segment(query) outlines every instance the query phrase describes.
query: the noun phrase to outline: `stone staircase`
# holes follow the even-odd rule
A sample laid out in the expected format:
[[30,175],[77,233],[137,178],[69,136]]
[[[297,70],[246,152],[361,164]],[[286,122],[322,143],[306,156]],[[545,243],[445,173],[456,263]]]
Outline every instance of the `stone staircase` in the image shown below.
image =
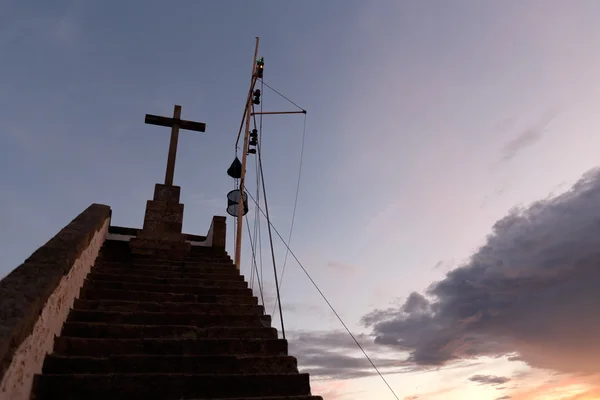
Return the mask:
[[278,338],[276,329],[271,327],[271,319],[264,311],[226,253],[209,247],[193,247],[190,256],[183,262],[146,258],[131,255],[127,242],[107,240],[71,311],[60,336],[55,341],[53,353],[46,357],[41,375],[36,376],[31,398],[37,400],[55,399],[112,400],[154,399],[169,400],[191,399],[322,400],[319,396],[311,396],[309,376],[298,372],[296,359],[288,355],[287,341]]

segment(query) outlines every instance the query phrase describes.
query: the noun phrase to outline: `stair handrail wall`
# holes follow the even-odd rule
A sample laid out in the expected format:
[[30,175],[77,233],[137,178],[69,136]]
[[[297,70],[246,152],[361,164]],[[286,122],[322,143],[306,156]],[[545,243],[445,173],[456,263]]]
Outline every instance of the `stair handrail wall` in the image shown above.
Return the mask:
[[213,216],[210,228],[207,234],[206,239],[206,245],[214,248],[225,249],[226,245],[226,217],[222,216]]
[[111,210],[109,206],[100,204],[92,204],[47,242],[32,254],[28,259],[0,281],[0,400],[24,400],[29,399],[34,375],[41,372],[45,355],[52,351],[55,336],[59,335],[63,324],[73,303],[79,292],[85,278],[90,271],[103,244],[110,226]]

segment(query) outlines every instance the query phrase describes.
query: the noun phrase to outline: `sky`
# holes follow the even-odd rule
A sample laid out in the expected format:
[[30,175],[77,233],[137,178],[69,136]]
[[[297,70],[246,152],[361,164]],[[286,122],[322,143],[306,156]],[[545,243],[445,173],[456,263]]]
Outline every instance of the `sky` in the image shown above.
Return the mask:
[[[226,194],[235,184],[225,172],[235,156],[235,145],[249,83],[256,35],[260,37],[260,55],[265,57],[264,81],[304,109],[308,115],[264,116],[261,134],[264,170],[271,220],[286,241],[290,232],[300,165],[302,169],[290,247],[400,399],[587,400],[600,398],[598,305],[600,277],[595,267],[600,259],[600,134],[600,52],[599,2],[593,0],[423,1],[378,0],[169,2],[63,1],[45,2],[0,0],[0,276],[5,276],[92,202],[111,205],[114,225],[140,228],[155,183],[163,182],[169,138],[168,129],[143,124],[145,113],[169,116],[175,104],[182,105],[182,118],[207,123],[206,133],[181,131],[175,176],[185,208],[184,232],[205,235],[213,215],[225,215]],[[287,259],[284,245],[276,236],[274,241],[287,337],[302,370],[311,373],[313,391],[328,400],[395,399],[291,255]],[[264,218],[260,225],[264,297],[268,312],[275,309],[275,287]],[[292,111],[298,108],[266,87],[261,100],[265,111]],[[241,270],[250,281],[252,252],[246,236]],[[249,157],[249,192],[256,195],[256,158]],[[233,255],[233,219],[228,217],[228,252]],[[248,223],[254,227],[255,207],[251,204]],[[282,323],[274,312],[274,327]]]

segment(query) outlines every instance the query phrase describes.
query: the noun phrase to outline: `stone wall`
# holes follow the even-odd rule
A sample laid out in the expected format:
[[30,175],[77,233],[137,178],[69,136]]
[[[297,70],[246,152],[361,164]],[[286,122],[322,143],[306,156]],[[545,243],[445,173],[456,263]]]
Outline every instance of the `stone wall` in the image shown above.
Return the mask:
[[[109,235],[113,235],[116,238],[121,238],[121,240],[125,240],[127,238],[136,237],[141,229],[123,227],[119,226],[110,226],[109,231]],[[186,241],[195,242],[202,242],[206,241],[206,236],[203,236],[191,234],[185,234],[184,232],[183,236]]]
[[208,233],[205,241],[207,246],[225,249],[226,245],[226,217],[220,216],[214,216]]
[[[214,216],[211,222],[211,225],[206,236],[195,235],[182,233],[183,240],[190,242],[191,246],[210,247],[225,249],[226,245],[226,217],[222,216]],[[108,234],[108,239],[114,240],[129,241],[133,238],[137,237],[142,230],[140,229],[115,226],[110,226]]]
[[97,256],[107,234],[110,223],[111,210],[107,205],[93,204],[35,252],[21,265],[0,281],[0,400],[28,400],[34,375],[41,372],[42,365],[46,354],[52,351],[54,339],[59,334],[76,297]]

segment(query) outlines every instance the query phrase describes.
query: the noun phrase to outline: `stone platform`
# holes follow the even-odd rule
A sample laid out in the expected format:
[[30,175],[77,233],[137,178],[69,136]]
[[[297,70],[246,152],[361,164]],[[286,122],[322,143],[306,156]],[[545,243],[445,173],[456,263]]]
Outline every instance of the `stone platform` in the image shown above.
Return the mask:
[[149,256],[157,256],[161,255],[174,259],[182,260],[189,254],[191,246],[186,242],[182,232],[184,205],[180,203],[180,187],[171,185],[156,184],[154,192],[153,200],[147,201],[143,227],[136,237],[130,241],[131,250],[133,254]]

